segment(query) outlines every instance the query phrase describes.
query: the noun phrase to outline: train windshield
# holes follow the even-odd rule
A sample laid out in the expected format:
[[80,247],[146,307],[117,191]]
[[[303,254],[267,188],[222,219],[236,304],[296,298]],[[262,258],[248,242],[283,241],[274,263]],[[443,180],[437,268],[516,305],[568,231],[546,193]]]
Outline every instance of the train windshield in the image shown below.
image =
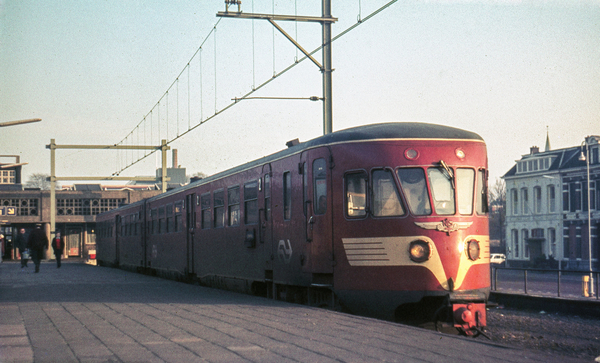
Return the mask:
[[453,180],[453,175],[448,175],[445,169],[437,168],[429,168],[427,173],[431,187],[432,198],[436,213],[440,215],[451,215],[455,213],[454,193],[454,189],[452,184]]
[[[420,168],[401,168],[396,171],[405,197],[412,214],[417,215],[430,215],[433,209],[437,215],[453,215],[457,212],[462,215],[472,215],[474,207],[476,173],[473,169],[465,168],[459,168],[455,171],[441,163],[441,166],[433,167],[427,169],[427,181],[424,170]],[[477,205],[479,214],[484,208],[479,205],[487,203],[478,196]],[[477,174],[478,184],[482,184],[483,177]],[[427,187],[428,180],[431,191],[429,195]]]
[[403,192],[412,214],[417,215],[427,215],[431,214],[431,205],[427,189],[427,186],[423,169],[419,168],[401,168],[397,170],[397,174],[400,181]]

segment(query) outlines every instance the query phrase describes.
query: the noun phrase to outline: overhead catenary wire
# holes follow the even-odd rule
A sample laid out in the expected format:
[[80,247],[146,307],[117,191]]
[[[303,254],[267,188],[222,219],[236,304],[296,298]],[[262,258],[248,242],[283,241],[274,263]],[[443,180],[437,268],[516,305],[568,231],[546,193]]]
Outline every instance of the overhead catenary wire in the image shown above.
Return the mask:
[[[252,90],[241,97],[237,97],[234,102],[229,103],[222,108],[218,110],[217,99],[217,40],[216,35],[217,27],[222,19],[220,17],[191,58],[188,64],[198,55],[200,71],[200,120],[196,125],[192,126],[188,120],[188,130],[180,134],[169,140],[168,136],[166,141],[167,145],[179,139],[195,129],[216,117],[244,99],[250,96],[307,59],[306,55],[299,59],[295,60],[292,64],[280,71],[276,73],[275,64],[275,37],[273,28],[273,76],[257,86],[255,86],[254,71],[254,26],[252,27],[253,39],[253,83]],[[215,99],[215,110],[214,114],[204,119],[203,110],[203,99],[202,54],[203,46],[210,37],[213,34],[214,43],[215,83],[214,87]],[[332,43],[354,29],[372,18],[399,0],[391,0],[362,19],[362,6],[359,1],[359,13],[357,17],[357,22],[350,26],[340,33],[331,39]],[[173,83],[149,112],[143,118],[136,126],[146,121],[148,114],[152,119],[153,111],[156,107],[158,111],[158,130],[159,142],[161,133],[160,120],[160,103],[168,92],[176,83],[181,75],[187,69],[187,64]],[[117,173],[119,173],[136,164],[158,150],[151,150],[145,156],[122,167]],[[309,53],[310,57],[322,49],[324,45],[321,45]],[[150,144],[153,139],[152,122],[150,122],[151,126],[151,131]],[[273,14],[275,9],[275,5],[273,0],[272,5]],[[128,136],[119,142],[120,145]]]

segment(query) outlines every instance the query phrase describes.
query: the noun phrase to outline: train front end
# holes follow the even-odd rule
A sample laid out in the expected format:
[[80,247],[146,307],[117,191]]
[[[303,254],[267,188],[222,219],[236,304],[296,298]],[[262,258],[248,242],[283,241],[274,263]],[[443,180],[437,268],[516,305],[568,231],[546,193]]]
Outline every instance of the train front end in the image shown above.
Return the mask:
[[341,303],[353,311],[390,320],[413,322],[434,321],[437,327],[451,325],[466,335],[478,335],[486,325],[486,307],[490,286],[488,217],[487,202],[487,159],[485,143],[475,134],[466,132],[452,137],[422,137],[377,140],[338,147],[343,160],[336,159],[336,169],[343,170],[344,190],[343,195],[344,217],[334,219],[335,273],[334,287]]

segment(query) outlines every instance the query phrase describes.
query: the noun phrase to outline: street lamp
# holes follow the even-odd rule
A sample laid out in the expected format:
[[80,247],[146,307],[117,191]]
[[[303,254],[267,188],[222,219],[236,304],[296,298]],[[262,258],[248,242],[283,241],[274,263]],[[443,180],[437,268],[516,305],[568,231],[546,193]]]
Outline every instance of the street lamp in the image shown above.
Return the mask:
[[[589,265],[589,288],[590,296],[594,296],[593,284],[592,261],[592,244],[591,221],[591,214],[590,191],[590,173],[589,150],[589,145],[586,138],[581,145],[581,152],[578,161],[586,161],[587,177],[587,198],[588,220],[588,231]],[[585,144],[586,153],[584,156],[583,150],[583,146]]]

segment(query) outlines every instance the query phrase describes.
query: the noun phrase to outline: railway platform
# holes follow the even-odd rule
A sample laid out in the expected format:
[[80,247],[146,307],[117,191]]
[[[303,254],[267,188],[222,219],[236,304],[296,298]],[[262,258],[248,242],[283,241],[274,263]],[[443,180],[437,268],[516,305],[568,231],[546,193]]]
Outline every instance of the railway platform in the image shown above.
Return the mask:
[[568,358],[551,356],[544,353],[493,344],[483,338],[476,339],[449,335],[393,323],[219,290],[157,278],[115,269],[88,265],[81,262],[67,260],[59,270],[53,262],[43,262],[39,273],[35,273],[32,264],[22,270],[18,262],[0,263],[0,362],[303,362],[570,362]]

